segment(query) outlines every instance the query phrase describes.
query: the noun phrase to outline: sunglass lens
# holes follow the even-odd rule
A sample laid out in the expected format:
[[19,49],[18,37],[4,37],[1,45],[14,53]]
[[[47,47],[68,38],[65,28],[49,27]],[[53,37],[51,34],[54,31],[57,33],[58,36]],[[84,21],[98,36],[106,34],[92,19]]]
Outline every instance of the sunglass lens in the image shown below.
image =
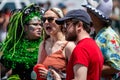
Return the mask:
[[49,23],[53,22],[54,18],[52,17],[48,17],[48,19],[47,19]]
[[45,24],[46,19],[49,23],[53,22],[54,18],[52,17],[46,17],[48,18],[43,17],[42,20]]
[[43,23],[47,20],[46,19],[44,16],[42,19]]

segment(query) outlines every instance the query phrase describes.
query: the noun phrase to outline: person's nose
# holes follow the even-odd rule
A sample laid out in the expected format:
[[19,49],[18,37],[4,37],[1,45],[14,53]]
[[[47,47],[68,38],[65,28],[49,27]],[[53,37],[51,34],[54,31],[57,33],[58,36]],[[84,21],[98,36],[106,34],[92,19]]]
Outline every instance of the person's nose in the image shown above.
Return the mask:
[[42,25],[39,25],[38,28],[41,29],[42,29]]
[[39,24],[35,27],[38,27],[36,28],[41,30],[42,29],[42,25],[40,24]]
[[48,23],[50,22],[46,19],[44,23]]

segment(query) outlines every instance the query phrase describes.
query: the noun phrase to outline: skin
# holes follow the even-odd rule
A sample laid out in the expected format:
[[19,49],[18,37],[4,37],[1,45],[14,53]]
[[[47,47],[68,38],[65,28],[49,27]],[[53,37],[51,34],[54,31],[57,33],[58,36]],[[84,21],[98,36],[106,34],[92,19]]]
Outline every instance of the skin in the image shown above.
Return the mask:
[[[59,18],[53,11],[49,10],[45,12],[44,17],[46,18],[50,17],[54,17],[54,20],[52,22],[48,22],[48,20],[45,21],[43,25],[44,27],[44,31],[45,29],[46,34],[50,36],[51,37],[45,40],[46,41],[45,48],[47,55],[51,55],[50,54],[55,52],[61,49],[61,47],[65,42],[66,44],[65,35],[61,30],[61,26],[56,24],[55,21],[58,17]],[[75,45],[73,42],[69,42],[66,46],[64,50],[63,49],[63,54],[66,59],[69,60],[71,54],[69,53],[72,53],[73,49],[74,49]],[[39,67],[39,71],[41,75],[40,77],[45,78],[46,78],[46,76],[48,72],[48,70],[44,68]],[[39,49],[38,62],[38,63],[42,63],[43,62],[41,58],[41,53],[43,46],[43,42],[42,42]]]
[[7,30],[6,26],[7,27],[5,23],[6,19],[5,21],[5,17],[4,13],[0,12],[0,28],[1,30],[6,31]]
[[4,22],[4,18],[5,19],[3,14],[1,14],[0,17],[0,23],[3,23]]
[[[66,40],[71,41],[75,41],[77,37],[76,34],[75,28],[73,28],[69,27],[73,25],[73,23],[69,20],[67,21],[66,22],[66,26],[69,26],[65,29],[67,30],[65,35],[66,39]],[[69,32],[68,33],[68,31],[69,31]],[[73,35],[73,33],[74,33],[74,34]]]
[[42,31],[41,20],[37,19],[37,17],[32,17],[34,18],[30,20],[28,25],[25,25],[25,33],[26,33],[25,37],[30,40],[39,39],[41,36]]

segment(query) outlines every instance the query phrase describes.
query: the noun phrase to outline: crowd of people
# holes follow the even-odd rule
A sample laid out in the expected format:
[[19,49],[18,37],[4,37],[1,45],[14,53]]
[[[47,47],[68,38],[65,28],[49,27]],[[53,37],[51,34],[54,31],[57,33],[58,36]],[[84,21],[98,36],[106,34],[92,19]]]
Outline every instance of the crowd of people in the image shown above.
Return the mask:
[[61,3],[56,7],[50,7],[46,9],[39,5],[35,4],[31,4],[22,9],[18,9],[7,13],[6,14],[0,11],[0,62],[1,80],[58,80],[120,80],[120,35],[119,37],[120,31],[120,12],[119,0],[99,0],[99,4],[95,5],[90,3],[91,0],[88,0],[88,4],[82,5],[83,9],[76,9],[64,12],[64,9],[67,9],[67,7]]

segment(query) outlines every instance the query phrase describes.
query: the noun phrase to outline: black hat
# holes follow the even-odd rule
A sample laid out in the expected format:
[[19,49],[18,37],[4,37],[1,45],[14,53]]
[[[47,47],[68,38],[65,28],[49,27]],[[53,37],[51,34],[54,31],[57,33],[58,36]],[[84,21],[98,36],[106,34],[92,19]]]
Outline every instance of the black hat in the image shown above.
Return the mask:
[[89,25],[91,25],[92,21],[89,15],[86,11],[79,9],[75,9],[77,10],[72,10],[70,11],[62,18],[57,19],[56,22],[58,24],[63,24],[65,20],[72,19],[77,19],[84,22]]

